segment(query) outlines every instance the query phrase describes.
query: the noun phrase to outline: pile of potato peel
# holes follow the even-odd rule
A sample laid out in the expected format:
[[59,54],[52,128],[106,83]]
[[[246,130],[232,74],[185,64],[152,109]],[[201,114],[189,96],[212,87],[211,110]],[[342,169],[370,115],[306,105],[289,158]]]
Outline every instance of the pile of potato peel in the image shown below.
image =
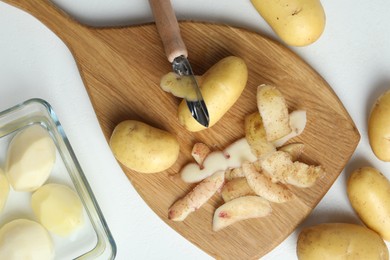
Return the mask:
[[[174,221],[183,221],[191,213],[197,210],[215,194],[220,192],[225,203],[215,210],[213,221],[213,230],[218,231],[240,220],[263,217],[269,215],[272,211],[271,203],[284,203],[292,200],[295,196],[288,186],[292,185],[301,188],[309,188],[326,173],[321,166],[308,165],[302,162],[297,161],[305,145],[301,143],[293,143],[283,146],[286,141],[302,133],[306,123],[306,112],[302,110],[294,111],[289,114],[286,102],[282,94],[275,86],[265,85],[260,85],[257,90],[257,97],[258,111],[249,115],[245,119],[245,137],[235,142],[222,151],[212,151],[206,144],[196,143],[193,148],[192,155],[196,162],[184,166],[181,171],[182,180],[191,183],[197,183],[194,189],[182,198],[176,201],[169,209],[168,218]],[[211,162],[215,159],[218,163],[216,169]],[[291,114],[295,115],[292,121]],[[214,171],[209,171],[210,167]]]

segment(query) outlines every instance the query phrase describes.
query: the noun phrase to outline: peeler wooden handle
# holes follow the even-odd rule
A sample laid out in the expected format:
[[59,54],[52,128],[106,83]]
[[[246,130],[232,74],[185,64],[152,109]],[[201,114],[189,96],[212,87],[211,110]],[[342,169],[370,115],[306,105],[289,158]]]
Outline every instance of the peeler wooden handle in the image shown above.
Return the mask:
[[187,56],[188,55],[186,47],[181,37],[180,30],[172,5],[170,0],[149,0],[153,15],[155,19],[156,26],[164,47],[167,58],[172,63],[175,58],[181,55]]

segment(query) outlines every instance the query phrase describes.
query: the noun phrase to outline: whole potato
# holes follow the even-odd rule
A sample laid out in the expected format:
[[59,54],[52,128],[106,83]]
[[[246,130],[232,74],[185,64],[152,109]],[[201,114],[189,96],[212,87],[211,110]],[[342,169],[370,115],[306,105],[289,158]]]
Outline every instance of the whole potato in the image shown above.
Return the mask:
[[390,161],[390,142],[389,138],[390,134],[390,91],[386,91],[382,96],[380,96],[373,107],[369,117],[368,126],[368,135],[370,144],[373,151],[377,158],[383,161]]
[[323,260],[348,259],[389,259],[389,253],[385,243],[377,233],[365,227],[353,224],[341,223],[325,223],[303,229],[299,235],[297,245],[297,255],[299,260],[308,260],[319,259]]
[[390,241],[390,181],[376,169],[371,167],[365,167],[355,170],[349,177],[347,185],[347,193],[352,206],[363,222],[371,229],[375,231],[382,236],[385,240]]
[[177,140],[173,135],[166,131],[161,130],[141,122],[133,120],[128,120],[122,122],[115,127],[109,142],[111,148],[117,160],[130,169],[134,170],[141,173],[153,173],[160,172],[169,168],[175,163],[179,155],[179,144]]
[[83,226],[84,222],[83,209],[82,203],[76,192],[69,187],[65,185],[54,183],[45,184],[34,192],[31,197],[31,206],[36,217],[39,221],[46,229],[55,234],[64,237],[68,236]]
[[9,183],[15,191],[34,191],[43,185],[49,177],[55,164],[56,158],[56,146],[48,131],[40,125],[36,124],[25,128],[16,134],[12,139],[8,147],[5,172]]
[[324,10],[319,0],[270,0],[266,1],[262,0],[250,0],[259,13],[271,27],[274,31],[286,44],[294,46],[303,46],[311,44],[319,38],[324,30],[326,20]]
[[[248,71],[244,60],[238,57],[230,56],[221,60],[215,64],[203,75],[199,79],[200,86],[204,100],[207,106],[210,118],[209,127],[213,126],[216,122],[220,120],[225,113],[231,108],[240,96],[246,85],[248,76]],[[202,130],[206,128],[194,119],[189,110],[185,101],[183,100],[179,106],[178,111],[178,117],[181,124],[184,125],[187,130],[194,132]]]

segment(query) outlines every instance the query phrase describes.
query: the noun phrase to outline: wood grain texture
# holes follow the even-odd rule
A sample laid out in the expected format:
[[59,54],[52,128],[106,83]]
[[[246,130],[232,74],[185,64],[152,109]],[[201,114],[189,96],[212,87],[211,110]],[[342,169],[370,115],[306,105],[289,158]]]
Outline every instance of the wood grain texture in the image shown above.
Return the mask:
[[[212,256],[219,259],[253,259],[261,257],[283,241],[307,216],[328,190],[343,169],[359,142],[360,136],[349,115],[333,91],[323,78],[291,51],[279,44],[253,32],[224,25],[194,22],[181,22],[180,27],[183,38],[189,51],[189,58],[196,73],[201,74],[222,58],[231,55],[239,56],[245,60],[249,69],[249,79],[245,90],[233,108],[214,126],[210,129],[196,133],[187,132],[178,122],[176,115],[179,100],[159,89],[159,82],[162,75],[170,71],[171,67],[166,59],[161,42],[154,24],[121,28],[92,28],[80,25],[56,9],[47,1],[26,1],[8,0],[6,1],[31,13],[56,33],[67,45],[72,52],[76,61],[103,131],[108,140],[116,124],[127,119],[136,119],[168,131],[176,135],[181,145],[181,153],[175,165],[167,171],[151,175],[143,175],[122,167],[124,172],[147,204],[169,225],[193,243]],[[256,110],[256,87],[263,82],[277,86],[286,98],[290,109],[305,109],[307,113],[307,126],[302,135],[295,139],[306,144],[302,157],[304,161],[324,165],[327,175],[310,188],[304,189],[291,188],[297,197],[293,201],[282,204],[272,204],[273,213],[265,218],[243,221],[218,232],[212,232],[212,218],[215,208],[223,203],[220,196],[216,195],[205,205],[182,222],[172,222],[167,219],[168,208],[179,198],[185,195],[193,186],[181,182],[177,175],[182,166],[192,160],[190,155],[192,146],[195,142],[203,142],[216,149],[222,149],[235,140],[244,136],[244,116]]]

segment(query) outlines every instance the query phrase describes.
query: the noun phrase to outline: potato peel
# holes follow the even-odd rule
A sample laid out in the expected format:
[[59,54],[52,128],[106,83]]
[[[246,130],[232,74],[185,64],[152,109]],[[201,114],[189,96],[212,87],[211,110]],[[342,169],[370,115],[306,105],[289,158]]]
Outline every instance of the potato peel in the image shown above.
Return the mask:
[[268,141],[274,141],[287,135],[292,131],[289,124],[289,116],[287,104],[283,96],[279,90],[274,86],[262,84],[257,89],[257,103],[259,112],[263,121],[264,127]]
[[269,215],[272,211],[269,201],[265,199],[258,196],[244,196],[232,200],[224,204],[217,208],[214,214],[213,221],[213,230],[218,231],[222,229],[239,221],[247,219],[263,217]]
[[235,178],[230,181],[226,182],[223,186],[221,193],[221,195],[224,201],[227,202],[239,197],[250,195],[256,195],[254,191],[249,186],[245,177],[241,177],[239,178]]
[[262,173],[257,171],[254,165],[248,162],[245,162],[242,167],[245,175],[247,179],[248,184],[257,195],[262,197],[272,202],[279,203],[283,203],[291,200],[294,198],[294,194],[284,185],[280,183],[274,183],[270,177]]
[[183,221],[189,214],[193,212],[199,208],[211,198],[222,186],[224,182],[224,171],[219,171],[214,174],[200,182],[197,186],[184,197],[175,202],[170,208],[168,212],[168,219],[175,221]]

